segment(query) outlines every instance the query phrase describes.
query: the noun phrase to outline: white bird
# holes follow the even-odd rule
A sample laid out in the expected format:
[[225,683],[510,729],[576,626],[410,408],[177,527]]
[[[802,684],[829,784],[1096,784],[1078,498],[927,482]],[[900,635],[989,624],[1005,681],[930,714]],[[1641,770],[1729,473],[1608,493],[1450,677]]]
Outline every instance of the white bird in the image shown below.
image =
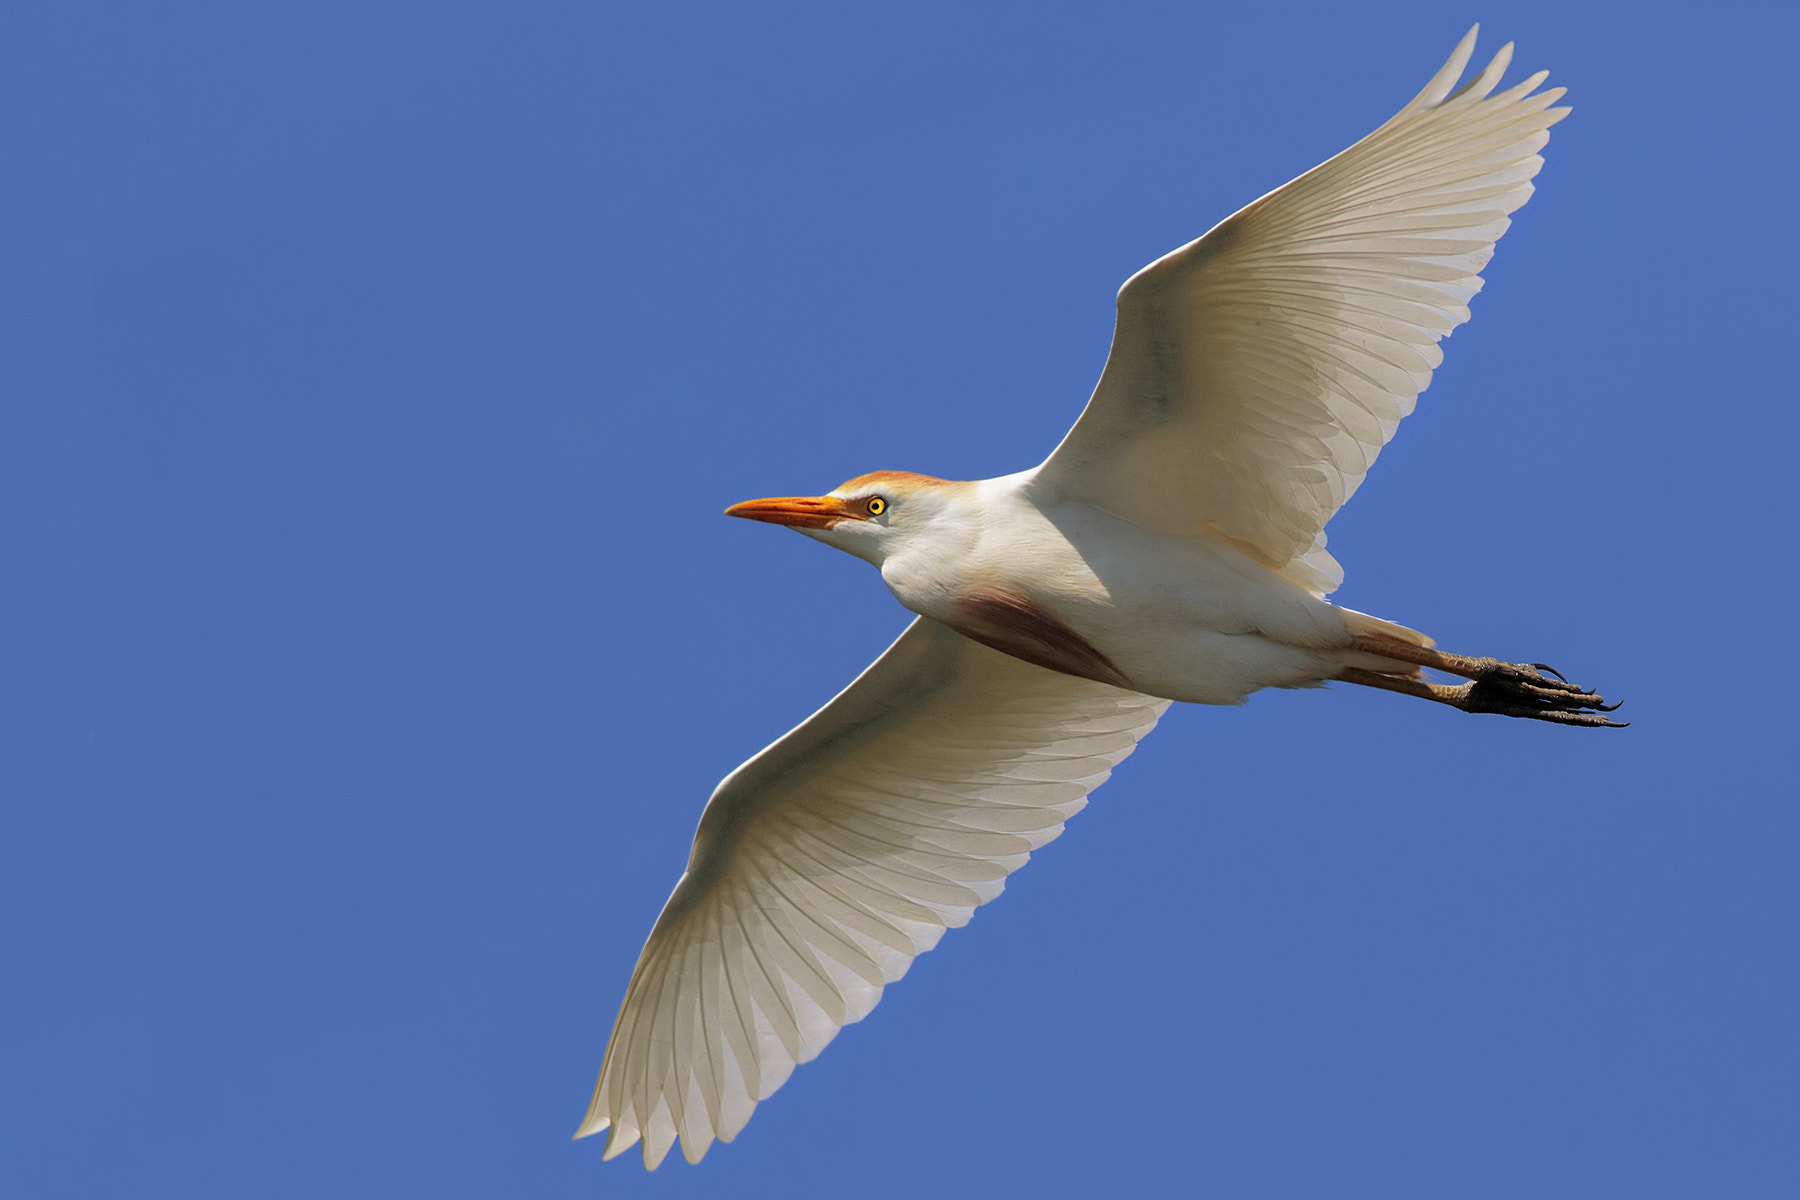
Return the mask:
[[[690,1163],[743,1128],[754,1108],[848,1024],[864,1017],[915,958],[1002,890],[1005,877],[1053,837],[1174,701],[1237,705],[1252,691],[1341,680],[1407,693],[1465,709],[1581,725],[1609,725],[1601,698],[1531,666],[1439,653],[1424,634],[1325,601],[1342,578],[1322,529],[1353,492],[1442,359],[1437,342],[1464,321],[1496,242],[1530,194],[1563,88],[1538,91],[1546,72],[1495,95],[1512,45],[1457,91],[1477,34],[1472,28],[1425,90],[1376,132],[1135,274],[1120,290],[1111,354],[1084,414],[1054,453],[1036,469],[974,483],[895,472],[860,475],[824,496],[751,500],[728,513],[789,526],[874,564],[915,620],[879,659],[825,707],[723,780],[703,811],[688,864],[644,946],[612,1034],[591,1106],[576,1137],[608,1130],[607,1159],[639,1142],[653,1169],[678,1137]],[[1468,679],[1456,687],[1426,681],[1421,665]]]

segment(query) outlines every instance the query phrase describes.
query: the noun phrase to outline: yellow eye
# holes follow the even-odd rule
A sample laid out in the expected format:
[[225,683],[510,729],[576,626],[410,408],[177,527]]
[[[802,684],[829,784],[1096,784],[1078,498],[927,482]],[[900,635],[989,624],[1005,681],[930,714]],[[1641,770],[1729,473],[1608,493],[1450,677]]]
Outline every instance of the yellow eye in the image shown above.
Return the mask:
[[887,509],[887,503],[882,497],[876,496],[868,499],[865,506],[869,516],[879,516]]

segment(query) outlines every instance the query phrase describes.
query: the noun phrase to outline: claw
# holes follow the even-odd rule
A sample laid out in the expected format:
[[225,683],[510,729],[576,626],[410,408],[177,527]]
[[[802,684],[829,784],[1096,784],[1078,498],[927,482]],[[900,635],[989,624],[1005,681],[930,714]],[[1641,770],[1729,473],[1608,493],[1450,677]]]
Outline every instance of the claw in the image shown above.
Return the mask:
[[[1354,637],[1351,644],[1357,650],[1415,665],[1410,673],[1403,676],[1348,668],[1334,678],[1419,696],[1475,713],[1489,713],[1580,726],[1626,727],[1628,723],[1611,721],[1604,715],[1622,707],[1619,703],[1607,704],[1601,695],[1571,681],[1549,663],[1515,663],[1494,658],[1456,655],[1373,634]],[[1455,685],[1429,682],[1420,667],[1462,677],[1470,682]]]
[[1615,722],[1592,713],[1575,714],[1589,719],[1578,723],[1590,727],[1622,728],[1627,727],[1629,723]]
[[1610,712],[1615,711],[1621,707],[1623,702],[1621,701],[1609,705],[1603,704],[1598,704],[1591,706],[1598,711],[1603,712]]

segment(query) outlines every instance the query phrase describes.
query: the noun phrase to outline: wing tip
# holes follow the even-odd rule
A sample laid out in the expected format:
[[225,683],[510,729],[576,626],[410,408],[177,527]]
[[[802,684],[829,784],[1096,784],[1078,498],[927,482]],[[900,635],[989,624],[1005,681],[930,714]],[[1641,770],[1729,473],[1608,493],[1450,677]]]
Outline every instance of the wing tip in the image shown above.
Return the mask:
[[[1415,98],[1403,109],[1403,113],[1439,106],[1451,100],[1464,98],[1477,102],[1491,94],[1512,61],[1516,45],[1512,40],[1503,44],[1480,73],[1457,87],[1472,58],[1480,26],[1478,22],[1470,27],[1445,63]],[[1513,99],[1525,97],[1548,77],[1548,71],[1539,71],[1507,97]]]
[[640,1136],[635,1129],[627,1133],[622,1128],[614,1126],[602,1151],[602,1161],[610,1161],[625,1152],[640,1140]]
[[1473,54],[1481,24],[1477,21],[1467,31],[1443,66],[1431,79],[1425,87],[1403,111],[1437,106],[1448,97],[1465,70]]

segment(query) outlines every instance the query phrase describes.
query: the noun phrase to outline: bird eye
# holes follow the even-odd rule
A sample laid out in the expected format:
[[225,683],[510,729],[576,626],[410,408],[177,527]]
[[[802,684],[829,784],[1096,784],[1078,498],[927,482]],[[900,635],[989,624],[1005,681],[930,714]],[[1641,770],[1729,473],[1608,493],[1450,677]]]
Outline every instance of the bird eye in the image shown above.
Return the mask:
[[865,507],[870,516],[879,516],[887,509],[887,503],[882,497],[877,496],[867,499]]

